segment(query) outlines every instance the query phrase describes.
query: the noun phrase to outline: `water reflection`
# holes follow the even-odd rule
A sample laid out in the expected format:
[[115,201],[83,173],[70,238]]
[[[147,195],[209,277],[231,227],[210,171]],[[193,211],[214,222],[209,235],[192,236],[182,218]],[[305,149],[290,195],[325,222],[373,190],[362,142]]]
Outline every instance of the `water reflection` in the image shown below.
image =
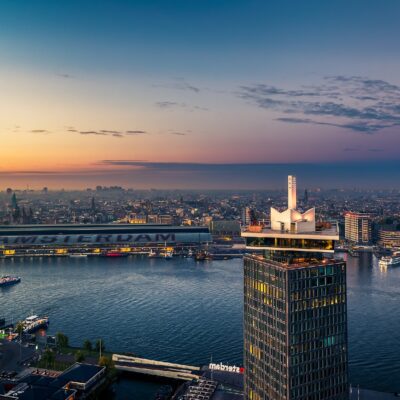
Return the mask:
[[[51,321],[49,333],[66,332],[72,345],[81,345],[85,339],[94,340],[102,336],[108,349],[118,351],[127,351],[151,358],[180,362],[200,364],[207,363],[212,355],[214,360],[237,364],[242,364],[242,333],[243,281],[241,260],[218,261],[207,263],[196,263],[190,259],[154,260],[138,257],[119,259],[91,258],[84,259],[52,258],[34,258],[26,260],[0,260],[1,274],[20,275],[23,282],[0,293],[1,314],[9,321],[23,318],[32,313],[49,315]],[[376,258],[371,254],[364,254],[356,258],[341,253],[338,257],[347,258],[347,266],[350,378],[352,384],[387,391],[400,391],[400,274],[400,268],[380,269]]]

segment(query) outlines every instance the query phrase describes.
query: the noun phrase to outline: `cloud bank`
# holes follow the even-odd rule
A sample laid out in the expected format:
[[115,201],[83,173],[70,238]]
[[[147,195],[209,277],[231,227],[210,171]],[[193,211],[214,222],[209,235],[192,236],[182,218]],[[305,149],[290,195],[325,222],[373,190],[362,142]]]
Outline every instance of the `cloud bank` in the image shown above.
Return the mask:
[[384,128],[400,126],[400,87],[385,81],[358,76],[338,76],[324,77],[322,84],[309,86],[303,86],[299,89],[288,89],[262,84],[241,86],[237,95],[242,98],[259,107],[272,110],[282,114],[288,114],[291,116],[280,116],[275,119],[279,121],[294,124],[311,124],[337,127],[366,134],[373,134]]
[[97,185],[119,185],[136,188],[185,189],[233,189],[258,190],[278,188],[282,188],[288,174],[296,174],[299,178],[299,187],[348,188],[370,188],[373,180],[375,188],[398,188],[398,171],[400,167],[400,161],[345,162],[341,163],[277,164],[259,163],[255,164],[215,163],[199,163],[149,162],[142,160],[110,159],[101,161],[81,169],[58,171],[30,170],[0,171],[0,183],[5,187],[26,187],[26,182],[30,181],[30,187],[40,188],[46,186],[52,188],[80,188],[93,187]]

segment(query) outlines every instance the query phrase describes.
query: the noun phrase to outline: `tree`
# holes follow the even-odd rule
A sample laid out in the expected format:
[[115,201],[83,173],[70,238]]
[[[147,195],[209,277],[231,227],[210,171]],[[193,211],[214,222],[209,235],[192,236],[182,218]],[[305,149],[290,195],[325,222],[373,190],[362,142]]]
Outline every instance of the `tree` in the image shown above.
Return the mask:
[[88,340],[85,340],[83,344],[83,348],[88,352],[90,352],[94,349],[93,348],[91,341],[87,339]]
[[48,368],[53,362],[54,364],[55,357],[54,353],[51,349],[47,348],[46,348],[42,356],[43,361],[46,363],[46,368]]
[[21,338],[24,331],[24,326],[22,322],[18,322],[16,325],[15,331],[20,337]]
[[78,350],[75,354],[75,360],[78,362],[80,362],[84,361],[85,357],[84,353],[80,350]]
[[103,366],[107,368],[108,369],[113,367],[113,363],[111,358],[106,356],[102,356],[100,357],[98,362],[99,366]]
[[60,348],[64,348],[68,347],[69,341],[68,337],[64,334],[60,332],[57,332],[56,335],[56,342],[58,347]]
[[102,339],[98,339],[97,341],[96,339],[95,348],[96,352],[102,352],[102,354],[105,350],[105,345],[103,340]]
[[19,353],[20,362],[22,359],[22,345],[21,345],[23,333],[24,333],[24,326],[22,322],[21,321],[17,323],[15,330],[18,334],[19,335],[20,349]]

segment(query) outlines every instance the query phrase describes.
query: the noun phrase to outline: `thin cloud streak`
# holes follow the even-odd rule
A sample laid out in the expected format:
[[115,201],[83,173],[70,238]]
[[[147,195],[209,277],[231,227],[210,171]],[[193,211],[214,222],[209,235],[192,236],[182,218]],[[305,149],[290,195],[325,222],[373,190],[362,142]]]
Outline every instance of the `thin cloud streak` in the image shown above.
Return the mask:
[[57,76],[65,79],[70,79],[75,78],[71,75],[66,73],[61,73],[57,74]]
[[34,129],[29,131],[32,133],[45,134],[47,134],[52,133],[48,130],[44,129]]
[[144,135],[148,134],[148,132],[141,130],[128,130],[124,132],[128,135]]
[[107,133],[96,131],[80,131],[78,132],[82,135],[93,135],[108,136]]
[[185,107],[185,104],[175,102],[171,101],[159,101],[155,103],[157,107],[165,109],[166,108],[181,107]]
[[191,112],[200,111],[208,111],[210,110],[206,107],[199,106],[197,105],[191,106],[185,103],[180,103],[173,101],[159,101],[154,104],[159,108],[164,109],[172,109],[177,108],[186,109],[186,110]]
[[121,132],[114,130],[100,130],[100,132],[104,133],[117,134],[121,133]]
[[168,132],[168,134],[178,136],[186,136],[187,134],[188,133],[180,132]]
[[188,83],[185,79],[181,78],[177,78],[175,82],[167,84],[156,84],[152,86],[155,87],[165,88],[178,90],[189,91],[194,93],[198,93],[200,92],[200,88],[194,85]]
[[146,135],[149,133],[143,130],[128,130],[124,131],[105,129],[98,130],[94,130],[80,131],[76,129],[67,129],[67,132],[76,133],[87,136],[105,136],[119,138],[123,138],[129,136],[135,136]]

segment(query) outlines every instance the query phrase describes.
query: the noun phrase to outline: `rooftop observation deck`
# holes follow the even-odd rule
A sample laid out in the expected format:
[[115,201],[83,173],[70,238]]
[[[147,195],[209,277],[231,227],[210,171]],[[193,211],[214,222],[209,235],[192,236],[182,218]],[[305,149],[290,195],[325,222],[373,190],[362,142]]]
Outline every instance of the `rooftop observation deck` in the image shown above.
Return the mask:
[[293,270],[313,267],[320,266],[322,267],[332,265],[341,265],[345,261],[331,258],[325,258],[312,260],[309,260],[302,262],[285,263],[272,260],[266,258],[260,255],[250,254],[246,254],[246,257],[252,259],[270,264],[282,269],[289,270]]
[[327,240],[339,240],[339,233],[337,225],[333,225],[326,228],[318,229],[314,231],[310,232],[294,232],[287,230],[274,230],[270,228],[266,227],[258,226],[252,226],[246,227],[242,230],[241,235],[243,237],[275,238],[296,239],[304,239]]

